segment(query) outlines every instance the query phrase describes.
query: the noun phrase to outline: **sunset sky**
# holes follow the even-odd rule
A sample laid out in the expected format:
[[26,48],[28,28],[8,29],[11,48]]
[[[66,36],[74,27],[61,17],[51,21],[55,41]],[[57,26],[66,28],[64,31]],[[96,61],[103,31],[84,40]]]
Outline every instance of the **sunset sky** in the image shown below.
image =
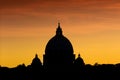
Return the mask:
[[0,64],[1,66],[14,67],[18,65],[19,64],[25,63],[25,65],[29,65],[37,52],[38,55],[42,62],[43,60],[43,55],[45,52],[45,47],[47,43],[55,34],[56,29],[58,25],[58,20],[61,24],[64,36],[66,36],[71,42],[73,46],[74,50],[74,54],[76,54],[76,58],[79,53],[80,53],[86,64],[95,64],[96,62],[100,64],[113,64],[120,63],[120,0],[0,0]]

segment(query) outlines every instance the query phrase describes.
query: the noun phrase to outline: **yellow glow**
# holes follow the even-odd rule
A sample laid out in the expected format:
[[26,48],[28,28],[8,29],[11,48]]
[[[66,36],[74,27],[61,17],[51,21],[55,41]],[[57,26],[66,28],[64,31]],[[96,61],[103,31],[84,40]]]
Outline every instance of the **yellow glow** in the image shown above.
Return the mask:
[[[6,35],[5,37],[1,37],[0,42],[0,54],[1,52],[0,59],[0,63],[2,66],[6,66],[13,67],[18,65],[19,64],[26,63],[24,64],[29,65],[37,52],[42,62],[42,60],[43,56],[46,44],[47,44],[48,40],[54,36],[55,34],[56,27],[52,27],[51,30],[48,26],[48,28],[39,28],[39,31],[37,27],[36,31],[34,27],[33,30],[29,29],[28,32],[26,27],[26,30],[23,30],[23,34],[19,36],[16,36],[20,33],[16,31],[16,35],[15,33],[14,35],[9,33],[8,35],[6,32],[5,36]],[[97,62],[102,64],[103,63],[119,63],[120,57],[120,49],[119,51],[120,45],[120,36],[119,38],[120,32],[116,30],[117,31],[109,32],[102,32],[95,33],[97,32],[89,33],[79,33],[79,31],[72,31],[73,28],[71,26],[71,29],[67,27],[63,27],[63,32],[65,36],[69,39],[70,39],[71,43],[73,44],[74,52],[76,55],[76,57],[78,53],[80,53],[82,58],[83,58],[86,64],[93,64]],[[6,30],[4,30],[4,33],[5,33]],[[32,31],[33,33],[29,33]],[[5,35],[4,34],[0,34],[3,35]],[[33,34],[32,35],[32,36],[29,35]],[[56,24],[55,26],[57,26]],[[62,27],[62,24],[61,25]],[[8,37],[9,36],[11,37]]]
[[42,60],[45,48],[46,45],[49,39],[55,35],[55,33],[57,26],[58,20],[60,20],[61,26],[63,30],[63,34],[70,40],[72,44],[74,49],[74,53],[76,54],[80,53],[86,64],[93,64],[97,62],[102,64],[103,63],[112,63],[112,64],[120,62],[120,2],[116,0],[65,0],[58,1],[52,0],[53,1],[39,0],[40,1],[36,0],[34,2],[31,0],[18,0],[13,4],[15,0],[7,0],[8,2],[6,5],[6,0],[2,0],[0,3],[0,65],[3,66],[13,67],[18,65],[19,64],[26,63],[24,64],[29,65],[37,52],[42,62]]

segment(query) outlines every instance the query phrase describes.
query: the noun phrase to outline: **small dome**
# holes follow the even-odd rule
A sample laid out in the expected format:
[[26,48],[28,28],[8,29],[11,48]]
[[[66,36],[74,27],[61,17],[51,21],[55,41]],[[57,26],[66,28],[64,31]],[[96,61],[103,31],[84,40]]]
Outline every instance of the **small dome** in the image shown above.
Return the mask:
[[38,65],[42,65],[42,64],[39,58],[38,59],[38,55],[36,54],[34,59],[32,61],[31,65],[35,66]]
[[84,66],[85,64],[83,60],[80,56],[80,54],[78,54],[78,58],[74,61],[74,64],[78,66]]

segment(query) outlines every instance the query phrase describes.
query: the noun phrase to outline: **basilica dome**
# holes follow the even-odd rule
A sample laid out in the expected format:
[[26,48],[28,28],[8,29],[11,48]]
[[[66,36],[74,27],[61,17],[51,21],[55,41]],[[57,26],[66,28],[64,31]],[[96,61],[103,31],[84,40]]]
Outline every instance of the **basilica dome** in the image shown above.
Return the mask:
[[58,27],[56,31],[56,35],[48,41],[47,46],[46,44],[45,54],[47,55],[51,55],[55,53],[56,54],[62,54],[63,53],[69,55],[73,55],[73,48],[71,43],[62,33],[62,29],[60,28],[60,24],[59,22]]
[[46,46],[45,51],[45,55],[43,55],[43,63],[46,69],[51,70],[56,70],[54,71],[59,70],[67,70],[69,65],[70,67],[73,63],[75,59],[75,55],[73,53],[73,48],[71,42],[62,34],[62,30],[60,26],[60,23],[58,23],[58,27],[56,31],[56,35],[49,40]]

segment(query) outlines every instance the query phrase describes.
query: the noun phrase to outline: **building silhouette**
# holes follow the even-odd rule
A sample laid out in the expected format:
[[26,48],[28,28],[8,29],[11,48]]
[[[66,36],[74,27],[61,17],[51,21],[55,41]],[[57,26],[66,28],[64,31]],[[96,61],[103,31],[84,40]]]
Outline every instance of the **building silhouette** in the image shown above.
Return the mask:
[[62,28],[60,27],[60,23],[58,23],[58,27],[57,27],[55,36],[50,39],[47,44],[45,49],[45,53],[43,56],[43,63],[42,63],[37,54],[35,56],[32,61],[30,65],[25,66],[25,64],[21,64],[13,68],[4,67],[0,66],[0,80],[38,80],[45,79],[49,78],[50,80],[53,79],[65,79],[72,78],[76,80],[76,79],[83,80],[120,80],[120,63],[114,64],[100,64],[96,63],[95,65],[85,64],[83,59],[81,58],[80,53],[76,59],[75,56],[71,42],[63,35]]
[[43,64],[46,69],[50,71],[50,70],[55,71],[59,71],[57,70],[61,71],[63,70],[66,71],[71,71],[68,69],[71,69],[75,59],[75,55],[73,53],[73,48],[71,43],[63,34],[62,30],[60,26],[60,23],[58,23],[58,27],[56,31],[56,35],[48,41],[48,42],[45,49],[45,55],[43,55]]

